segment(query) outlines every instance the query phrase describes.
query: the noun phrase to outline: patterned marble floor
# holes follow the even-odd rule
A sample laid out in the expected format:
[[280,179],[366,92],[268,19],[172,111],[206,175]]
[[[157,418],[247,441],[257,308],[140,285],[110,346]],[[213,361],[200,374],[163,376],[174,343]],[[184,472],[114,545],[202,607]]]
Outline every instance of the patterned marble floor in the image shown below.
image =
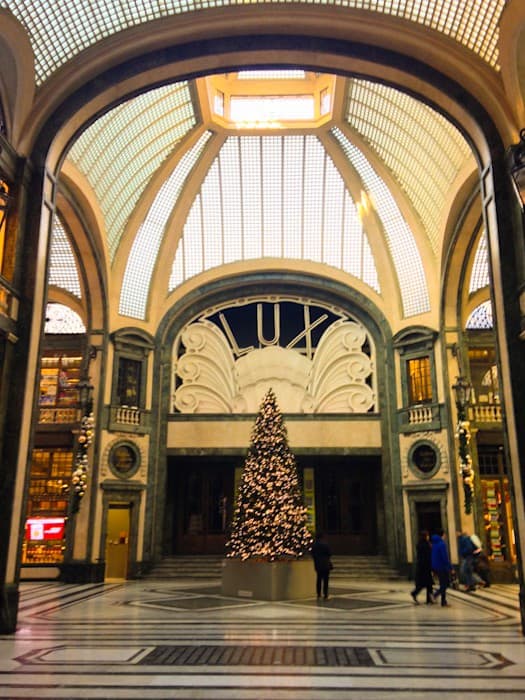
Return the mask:
[[518,590],[516,585],[497,585],[473,594],[450,591],[451,607],[414,605],[409,595],[410,582],[335,582],[329,601],[262,602],[222,597],[218,581],[175,581],[72,585],[56,583],[23,583],[17,635],[0,637],[0,698],[135,699],[161,699],[332,700],[383,700],[450,698],[457,700],[479,698],[523,699],[525,695],[525,644],[518,613]]

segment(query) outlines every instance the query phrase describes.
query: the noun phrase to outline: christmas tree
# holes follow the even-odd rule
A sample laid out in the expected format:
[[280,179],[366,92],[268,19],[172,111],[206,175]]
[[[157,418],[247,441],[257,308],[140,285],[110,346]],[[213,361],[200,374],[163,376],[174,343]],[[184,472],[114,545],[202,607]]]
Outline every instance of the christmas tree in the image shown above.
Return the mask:
[[270,389],[264,398],[253,428],[250,448],[244,465],[232,527],[231,537],[227,545],[227,557],[236,557],[242,560],[256,558],[271,561],[279,559],[299,558],[310,549],[312,539],[307,527],[307,514],[300,489],[295,458],[289,448],[286,428],[277,405],[275,394]]

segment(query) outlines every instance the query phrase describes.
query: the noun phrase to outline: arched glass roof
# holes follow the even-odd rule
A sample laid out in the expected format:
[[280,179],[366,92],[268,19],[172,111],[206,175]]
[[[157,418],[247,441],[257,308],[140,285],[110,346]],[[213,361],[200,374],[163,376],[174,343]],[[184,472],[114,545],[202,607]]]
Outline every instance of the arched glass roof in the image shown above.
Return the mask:
[[110,255],[113,259],[128,219],[154,173],[196,123],[194,107],[188,83],[183,82],[149,91],[116,107],[100,118],[78,138],[67,157],[86,177],[95,191],[105,219],[106,233]]
[[485,232],[483,232],[479,239],[471,272],[469,287],[469,293],[471,294],[482,288],[489,286],[490,282],[488,258],[488,254],[487,237]]
[[55,286],[65,290],[80,299],[82,298],[80,281],[78,271],[76,259],[63,224],[58,215],[55,215],[51,235],[48,280],[49,285]]
[[452,124],[433,109],[405,93],[377,83],[355,79],[350,81],[346,117],[349,124],[365,139],[393,173],[420,218],[433,250],[437,254],[439,245],[440,219],[452,184],[469,159],[475,167],[471,150],[465,139]]
[[119,308],[121,314],[137,318],[144,318],[146,313],[146,305],[152,273],[165,230],[166,225],[185,183],[187,177],[194,166],[211,136],[211,132],[205,131],[195,145],[184,155],[160,189],[143,223],[138,230],[127,264],[123,282]]
[[228,138],[211,167],[194,202],[185,224],[183,236],[176,253],[169,285],[169,292],[186,279],[203,271],[229,262],[270,257],[317,261],[347,271],[362,280],[376,291],[380,291],[377,273],[371,250],[356,207],[347,190],[340,174],[317,137],[312,135],[290,136],[252,136]]
[[80,316],[73,310],[69,307],[58,303],[49,303],[46,307],[46,316],[44,332],[47,334],[82,334],[86,333],[86,328]]
[[[41,84],[60,67],[90,46],[125,29],[142,25],[153,20],[217,7],[250,5],[268,3],[276,0],[161,0],[147,0],[123,2],[119,0],[61,0],[56,2],[37,0],[0,0],[0,7],[8,8],[22,23],[28,32],[34,53],[37,84]],[[498,68],[498,24],[506,0],[308,0],[308,4],[334,5],[342,8],[363,10],[388,15],[433,29],[451,38],[478,55],[492,67]],[[281,0],[282,4],[294,0]]]
[[364,184],[375,209],[381,221],[388,246],[397,274],[403,307],[403,313],[407,317],[426,312],[430,309],[430,303],[427,284],[420,253],[416,244],[413,233],[402,215],[392,194],[381,178],[376,173],[364,155],[339,128],[334,128],[332,132],[352,165],[358,173]]
[[493,313],[491,301],[487,300],[478,305],[471,313],[466,324],[466,329],[471,330],[493,329]]

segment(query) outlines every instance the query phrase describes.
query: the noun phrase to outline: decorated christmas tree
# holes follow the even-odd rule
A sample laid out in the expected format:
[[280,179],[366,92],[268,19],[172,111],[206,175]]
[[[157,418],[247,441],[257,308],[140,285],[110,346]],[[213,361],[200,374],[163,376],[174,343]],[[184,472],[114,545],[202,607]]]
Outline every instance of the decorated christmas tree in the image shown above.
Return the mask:
[[270,389],[263,400],[252,431],[250,448],[244,465],[230,537],[226,550],[228,557],[274,561],[280,559],[298,559],[310,549],[312,537],[307,528],[307,514],[300,489],[295,458],[289,448],[286,428],[277,405],[275,394]]

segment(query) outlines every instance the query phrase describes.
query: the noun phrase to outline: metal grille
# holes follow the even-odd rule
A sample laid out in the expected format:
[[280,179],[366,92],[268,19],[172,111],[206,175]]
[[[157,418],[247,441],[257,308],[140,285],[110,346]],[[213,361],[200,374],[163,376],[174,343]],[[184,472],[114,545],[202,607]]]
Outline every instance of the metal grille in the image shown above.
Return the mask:
[[262,666],[300,666],[345,667],[357,666],[366,667],[375,666],[374,661],[367,648],[362,647],[320,646],[297,647],[279,646],[222,646],[198,645],[189,646],[183,645],[171,646],[164,645],[156,647],[140,660],[141,665],[179,666],[184,665],[229,666],[233,665]]

